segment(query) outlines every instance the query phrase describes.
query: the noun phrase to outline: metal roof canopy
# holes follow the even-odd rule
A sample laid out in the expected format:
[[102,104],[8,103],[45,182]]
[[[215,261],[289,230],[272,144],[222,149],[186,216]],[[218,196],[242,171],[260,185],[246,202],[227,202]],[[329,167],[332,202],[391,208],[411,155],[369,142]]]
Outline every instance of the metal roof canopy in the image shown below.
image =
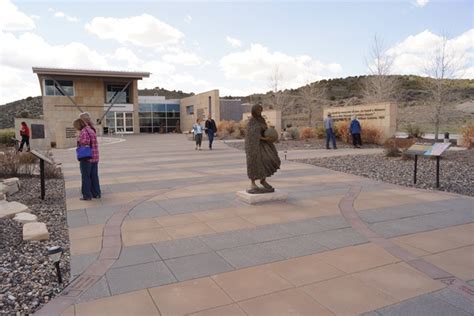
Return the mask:
[[148,78],[151,74],[148,72],[142,72],[120,71],[94,70],[76,69],[50,68],[32,67],[33,73],[40,75],[48,75],[52,76],[56,75],[63,76],[74,76],[89,77],[112,78],[122,78],[137,79]]

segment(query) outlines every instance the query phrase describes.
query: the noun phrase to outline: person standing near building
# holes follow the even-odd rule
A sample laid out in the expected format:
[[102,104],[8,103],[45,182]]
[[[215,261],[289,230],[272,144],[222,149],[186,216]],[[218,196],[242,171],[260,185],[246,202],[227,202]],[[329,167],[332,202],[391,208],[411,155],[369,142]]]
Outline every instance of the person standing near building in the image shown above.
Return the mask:
[[22,152],[23,148],[23,147],[26,143],[27,149],[26,151],[29,152],[30,150],[30,145],[29,141],[30,137],[30,131],[26,122],[21,122],[20,132],[21,140],[18,152]]
[[351,125],[350,123],[349,131],[352,136],[353,141],[353,145],[355,148],[359,148],[362,146],[361,137],[361,126],[356,116],[352,116]]
[[209,149],[212,150],[212,145],[214,138],[214,136],[217,131],[217,127],[215,122],[212,118],[211,114],[209,114],[208,118],[205,123],[205,131],[207,134],[209,142]]
[[333,148],[333,149],[337,149],[336,145],[336,141],[334,131],[334,124],[332,118],[331,113],[328,113],[327,116],[328,117],[324,119],[324,125],[326,133],[326,149],[330,149],[329,144],[331,139],[332,142]]
[[95,132],[83,119],[79,118],[74,121],[73,125],[80,133],[77,142],[78,146],[90,146],[92,154],[91,158],[81,159],[80,162],[80,167],[82,184],[81,188],[82,194],[81,200],[90,200],[93,198],[101,199],[101,191],[99,182],[98,171],[99,154],[97,137]]
[[201,120],[202,119],[198,118],[193,126],[193,131],[196,145],[195,149],[197,150],[201,150],[203,128],[201,124]]

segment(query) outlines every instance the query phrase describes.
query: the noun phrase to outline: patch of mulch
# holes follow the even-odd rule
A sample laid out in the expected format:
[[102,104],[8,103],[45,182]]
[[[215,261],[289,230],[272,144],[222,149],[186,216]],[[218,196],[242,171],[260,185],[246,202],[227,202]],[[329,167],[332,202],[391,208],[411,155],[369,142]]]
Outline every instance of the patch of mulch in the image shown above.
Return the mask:
[[[383,154],[374,154],[372,155],[357,155],[328,158],[304,159],[298,161],[346,173],[367,177],[373,179],[405,186],[436,190],[436,160],[432,158],[418,158],[417,185],[413,184],[413,177],[414,163],[413,159],[408,159],[400,157],[387,157]],[[440,187],[438,190],[456,193],[470,196],[474,196],[474,150],[463,150],[459,151],[448,151],[442,158],[440,162]]]
[[[313,139],[299,140],[281,140],[277,143],[275,143],[276,148],[280,151],[289,150],[301,150],[326,149],[326,143],[325,139],[311,138]],[[239,142],[234,141],[224,142],[229,146],[241,150],[245,149],[245,145],[243,141]],[[344,143],[338,140],[335,145],[339,148],[353,148],[353,146],[349,144]],[[363,146],[363,148],[379,148],[382,146],[372,144],[368,144]]]
[[[20,191],[7,198],[8,201],[17,201],[28,206],[33,214],[37,216],[39,222],[45,222],[51,237],[48,241],[22,241],[22,225],[10,219],[0,219],[0,315],[25,315],[33,313],[59,293],[68,282],[70,275],[70,267],[69,240],[66,217],[66,210],[64,196],[64,179],[46,179],[46,196],[44,201],[40,199],[40,177],[20,177],[20,183],[21,187]],[[55,268],[48,258],[47,248],[52,246],[60,246],[65,250],[61,263],[63,285],[58,284]]]

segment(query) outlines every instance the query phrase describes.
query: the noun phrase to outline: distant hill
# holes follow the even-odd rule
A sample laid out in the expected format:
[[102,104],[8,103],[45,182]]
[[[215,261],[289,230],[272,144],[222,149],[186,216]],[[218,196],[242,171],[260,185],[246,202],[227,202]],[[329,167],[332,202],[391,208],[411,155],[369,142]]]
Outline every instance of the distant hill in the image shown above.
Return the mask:
[[[429,83],[434,79],[416,76],[409,75],[405,76],[393,76],[397,83],[397,102],[399,106],[399,124],[416,123],[428,130],[431,125],[427,116],[430,111],[430,94],[428,89]],[[312,83],[313,86],[326,86],[326,94],[323,99],[313,104],[313,121],[311,125],[319,123],[322,119],[322,111],[324,107],[351,105],[363,104],[365,102],[362,92],[365,76],[343,78],[323,80]],[[474,80],[466,79],[457,79],[455,80],[448,80],[451,99],[445,114],[443,126],[446,130],[453,130],[468,121],[474,121]],[[301,96],[301,88],[284,90],[286,105],[283,110],[282,117],[284,125],[289,124],[303,126],[308,125],[308,116],[307,107]],[[42,115],[41,97],[30,97],[25,99],[13,102],[0,106],[0,129],[4,128],[13,127],[14,115],[26,109],[34,116]],[[194,95],[192,92],[188,93],[180,90],[168,90],[157,87],[152,89],[139,89],[139,96],[151,96],[155,95],[164,96],[168,99],[180,99]],[[273,107],[273,93],[270,91],[262,94],[254,94],[240,98],[245,102],[254,103],[261,102],[266,108]],[[220,96],[224,98],[233,98],[230,96]]]
[[194,93],[186,93],[180,90],[172,90],[174,91],[163,89],[165,88],[154,87],[156,88],[150,89],[139,89],[138,92],[139,96],[155,96],[153,95],[161,96],[165,96],[167,100],[168,99],[180,99],[194,95]]
[[[429,85],[434,79],[417,76],[407,75],[405,76],[393,76],[398,87],[397,96],[399,122],[401,126],[414,123],[419,125],[426,131],[432,127],[427,114],[431,111],[430,106],[431,102],[430,97]],[[312,125],[322,122],[322,115],[324,107],[355,105],[366,103],[363,96],[363,82],[367,77],[362,75],[357,77],[351,77],[318,81],[311,84],[317,87],[325,87],[327,93],[321,100],[313,103],[313,120]],[[474,80],[467,79],[448,80],[450,98],[448,107],[445,111],[445,119],[442,126],[448,130],[453,130],[468,121],[474,121],[473,107],[474,95]],[[295,89],[288,89],[283,92],[286,106],[282,110],[283,125],[309,126],[307,107],[301,95],[302,87]],[[261,102],[264,107],[269,108],[274,107],[274,95],[272,91],[262,94],[255,94],[244,97],[244,102],[255,103]]]

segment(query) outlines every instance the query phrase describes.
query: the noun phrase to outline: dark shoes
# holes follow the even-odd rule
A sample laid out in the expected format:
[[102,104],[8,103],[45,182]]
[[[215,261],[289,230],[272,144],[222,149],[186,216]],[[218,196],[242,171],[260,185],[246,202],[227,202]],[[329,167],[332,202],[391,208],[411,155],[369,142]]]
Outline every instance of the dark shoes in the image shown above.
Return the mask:
[[80,197],[80,200],[83,201],[89,201],[93,199],[89,198]]

